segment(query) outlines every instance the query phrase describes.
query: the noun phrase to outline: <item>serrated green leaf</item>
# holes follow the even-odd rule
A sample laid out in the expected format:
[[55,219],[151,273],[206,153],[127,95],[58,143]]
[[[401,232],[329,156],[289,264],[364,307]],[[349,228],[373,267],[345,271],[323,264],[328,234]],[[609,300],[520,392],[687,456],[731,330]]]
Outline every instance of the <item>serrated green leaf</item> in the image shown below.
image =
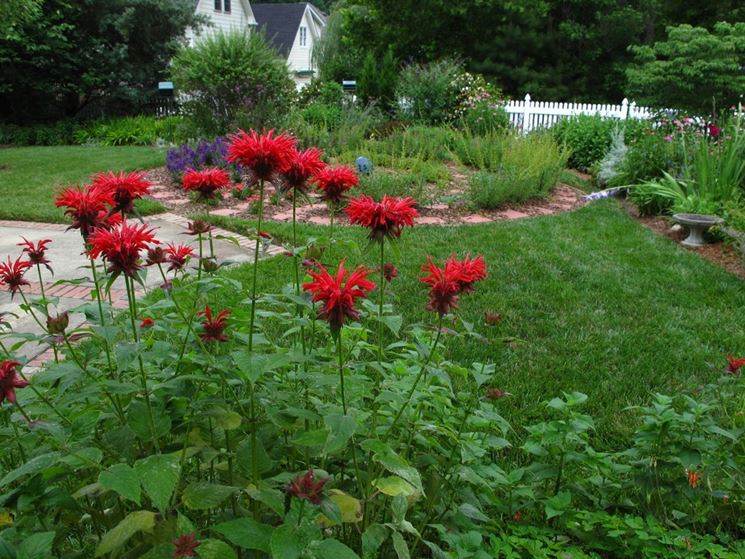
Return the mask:
[[193,482],[184,491],[182,498],[183,503],[189,508],[193,510],[203,510],[213,508],[219,505],[239,489],[235,487],[204,482]]
[[214,539],[209,539],[202,541],[197,549],[199,559],[237,559],[237,556],[234,550],[226,543],[220,540]]
[[38,473],[55,464],[59,461],[61,454],[58,452],[50,452],[31,459],[21,466],[5,475],[0,482],[0,486],[5,486],[26,475]]
[[52,547],[55,536],[55,532],[52,531],[33,534],[25,538],[19,545],[16,552],[16,559],[49,559],[53,557],[52,552]]
[[95,557],[99,557],[114,552],[122,547],[133,536],[139,532],[152,533],[155,525],[155,521],[156,513],[149,511],[136,511],[129,514],[116,526],[107,532],[101,539],[95,553]]
[[396,552],[398,559],[410,559],[410,555],[408,547],[402,535],[398,532],[394,531],[392,534],[392,540],[395,553]]
[[162,513],[166,511],[180,475],[180,465],[177,457],[164,455],[154,455],[138,461],[133,465],[142,486],[154,504]]
[[365,531],[362,536],[363,559],[373,559],[378,557],[378,552],[383,543],[387,540],[389,533],[389,529],[382,525],[378,524],[371,524]]
[[374,460],[379,463],[388,471],[404,479],[413,485],[419,492],[424,493],[420,475],[416,469],[409,465],[407,461],[396,453],[385,443],[376,439],[368,439],[361,444],[363,448],[372,452]]
[[318,559],[327,559],[331,558],[336,559],[360,559],[358,555],[350,548],[337,540],[333,539],[325,539],[319,543],[315,550],[315,554]]
[[410,496],[416,492],[415,488],[407,481],[397,476],[391,476],[376,480],[373,484],[380,492],[386,495],[394,497],[398,495]]
[[254,550],[258,550],[266,553],[270,553],[270,543],[273,529],[271,526],[257,522],[251,518],[245,517],[224,522],[212,528],[214,530],[222,535],[233,544],[245,549]]
[[234,411],[226,408],[214,407],[207,411],[206,415],[210,417],[214,420],[217,427],[227,430],[234,430],[240,427],[242,421],[242,417]]
[[294,526],[285,524],[280,526],[273,531],[270,542],[270,547],[272,559],[298,559],[302,552],[297,536],[297,532]]
[[325,443],[323,453],[327,455],[332,454],[345,448],[347,443],[356,431],[357,424],[353,417],[349,415],[333,414],[324,417],[324,421],[329,431],[328,437]]
[[140,479],[137,474],[128,464],[120,463],[112,466],[99,474],[98,483],[103,487],[108,490],[114,491],[123,497],[132,501],[140,505],[141,497]]

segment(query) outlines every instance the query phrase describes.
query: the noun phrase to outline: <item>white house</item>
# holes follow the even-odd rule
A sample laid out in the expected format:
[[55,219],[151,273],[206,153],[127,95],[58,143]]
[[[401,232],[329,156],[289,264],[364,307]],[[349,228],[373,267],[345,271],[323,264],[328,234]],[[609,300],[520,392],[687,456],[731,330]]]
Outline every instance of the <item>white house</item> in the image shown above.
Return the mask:
[[302,3],[253,4],[252,9],[259,28],[263,29],[269,39],[282,56],[286,57],[289,68],[297,87],[301,88],[309,83],[316,70],[312,58],[312,51],[315,44],[323,34],[327,20],[326,16],[312,4],[306,2]]
[[192,46],[198,38],[217,31],[222,31],[226,32],[234,30],[251,29],[258,25],[248,0],[194,0],[196,13],[206,17],[213,25],[201,27],[199,34],[189,29],[186,36]]
[[262,28],[273,45],[286,60],[292,77],[299,89],[309,82],[316,70],[312,60],[312,50],[314,45],[324,32],[327,17],[310,3],[250,4],[248,0],[195,0],[196,13],[206,16],[212,24],[201,29],[199,35],[190,30],[187,37],[191,45],[200,37],[216,31]]

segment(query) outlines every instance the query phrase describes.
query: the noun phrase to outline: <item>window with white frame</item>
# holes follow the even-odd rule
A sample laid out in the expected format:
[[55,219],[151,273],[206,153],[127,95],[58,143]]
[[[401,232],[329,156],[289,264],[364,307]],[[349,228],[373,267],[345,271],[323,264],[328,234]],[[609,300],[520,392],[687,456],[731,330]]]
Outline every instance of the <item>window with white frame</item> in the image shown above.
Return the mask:
[[229,13],[231,12],[231,0],[214,0],[214,7],[215,11]]
[[300,46],[304,47],[307,46],[307,29],[305,26],[301,26],[299,30],[299,34]]

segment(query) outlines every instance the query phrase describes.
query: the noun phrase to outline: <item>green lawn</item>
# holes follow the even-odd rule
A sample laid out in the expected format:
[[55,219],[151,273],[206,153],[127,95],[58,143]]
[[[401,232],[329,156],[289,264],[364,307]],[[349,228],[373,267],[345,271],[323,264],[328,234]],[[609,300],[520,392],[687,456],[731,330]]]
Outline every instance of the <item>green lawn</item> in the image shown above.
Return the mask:
[[[462,317],[475,323],[477,330],[494,341],[489,345],[472,339],[456,341],[449,348],[452,360],[497,362],[495,384],[514,395],[502,401],[505,416],[519,426],[543,417],[544,409],[539,403],[565,391],[583,391],[590,396],[588,408],[598,423],[598,447],[613,445],[628,436],[634,411],[627,408],[646,402],[654,391],[671,393],[692,388],[716,375],[712,367],[723,368],[726,353],[745,354],[745,331],[742,318],[745,307],[745,287],[742,280],[638,225],[614,201],[606,201],[563,215],[476,226],[446,227],[420,226],[403,233],[400,256],[396,261],[401,275],[393,282],[398,309],[408,322],[431,318],[424,310],[426,291],[416,278],[427,253],[442,261],[450,252],[482,254],[489,265],[489,279],[479,284],[475,293],[462,298]],[[262,263],[262,289],[276,293],[281,285],[292,281],[290,258],[278,257]],[[215,298],[221,309],[236,304],[246,294],[229,291]],[[361,228],[338,228],[338,238],[357,240],[364,247],[364,232]],[[360,254],[348,250],[344,253],[352,264],[362,261],[375,266],[375,254]],[[495,328],[483,323],[483,311],[501,312],[504,321]],[[263,228],[281,237],[289,237],[289,226],[271,223]],[[227,272],[248,284],[251,270],[247,265]],[[249,223],[234,219],[213,219],[240,232]],[[324,256],[324,263],[336,263],[343,253],[338,249]],[[304,237],[322,234],[320,227],[301,226]],[[508,346],[497,343],[504,336],[521,340]]]
[[[163,166],[165,150],[148,147],[57,146],[53,147],[31,147],[0,149],[0,196],[3,202],[0,206],[0,219],[9,219],[50,222],[66,222],[62,211],[54,206],[54,195],[59,186],[86,182],[92,174],[103,171],[128,171]],[[139,210],[146,214],[163,210],[161,204],[144,199],[138,206]]]

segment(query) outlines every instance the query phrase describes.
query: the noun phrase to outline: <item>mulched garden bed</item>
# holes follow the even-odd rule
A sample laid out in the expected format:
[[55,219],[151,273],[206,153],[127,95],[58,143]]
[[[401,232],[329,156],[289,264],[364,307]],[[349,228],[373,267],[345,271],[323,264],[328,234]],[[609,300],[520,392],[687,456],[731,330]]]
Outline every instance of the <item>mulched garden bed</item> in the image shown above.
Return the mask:
[[[475,212],[469,209],[463,201],[464,183],[456,178],[448,185],[447,194],[455,200],[450,203],[434,203],[418,208],[420,215],[416,222],[423,224],[455,225],[484,223],[560,213],[572,210],[585,204],[583,197],[585,193],[568,185],[560,184],[555,187],[549,198],[531,201],[521,204],[507,205],[495,210]],[[174,181],[167,169],[163,167],[148,171],[148,178],[152,183],[152,197],[176,214],[187,215],[205,211],[205,205],[191,201],[179,184]],[[215,215],[254,218],[251,207],[256,200],[256,195],[243,201],[230,194],[225,194],[223,198],[210,207],[210,213]],[[264,205],[264,215],[266,219],[285,222],[290,222],[292,218],[292,202],[286,199],[280,200],[272,199],[275,190],[269,186],[266,193],[269,202]],[[325,204],[317,202],[299,204],[297,211],[298,222],[316,224],[329,224],[328,211]],[[338,223],[346,223],[346,215],[342,213],[336,217]]]

